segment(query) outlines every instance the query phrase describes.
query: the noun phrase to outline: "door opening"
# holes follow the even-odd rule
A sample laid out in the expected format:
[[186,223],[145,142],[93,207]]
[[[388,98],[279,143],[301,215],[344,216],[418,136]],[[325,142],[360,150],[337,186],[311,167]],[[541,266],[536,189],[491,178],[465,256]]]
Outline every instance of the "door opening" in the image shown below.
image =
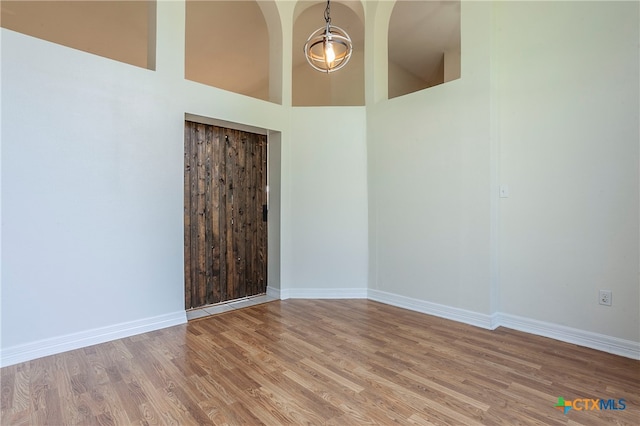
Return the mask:
[[267,284],[267,137],[263,135],[185,120],[184,183],[184,246],[185,268],[185,308],[189,309],[265,293]]

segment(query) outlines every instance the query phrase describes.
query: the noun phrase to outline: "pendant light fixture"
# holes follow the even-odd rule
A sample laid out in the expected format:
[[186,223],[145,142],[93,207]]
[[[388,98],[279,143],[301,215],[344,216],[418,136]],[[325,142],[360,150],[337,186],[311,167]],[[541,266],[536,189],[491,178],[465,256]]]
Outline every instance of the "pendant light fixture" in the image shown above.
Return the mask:
[[324,13],[325,25],[312,33],[309,37],[304,46],[304,51],[307,61],[314,69],[322,72],[329,73],[339,70],[347,64],[350,59],[353,48],[351,39],[345,31],[338,27],[331,25],[330,8],[330,0],[327,0],[327,4]]

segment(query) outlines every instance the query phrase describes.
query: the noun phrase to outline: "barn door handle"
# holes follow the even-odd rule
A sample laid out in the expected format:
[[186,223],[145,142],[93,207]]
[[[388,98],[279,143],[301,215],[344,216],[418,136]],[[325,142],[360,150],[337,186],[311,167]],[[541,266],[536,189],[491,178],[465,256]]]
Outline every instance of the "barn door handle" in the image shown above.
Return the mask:
[[266,204],[264,204],[263,207],[262,212],[263,210],[263,222],[267,222],[268,213],[268,209]]

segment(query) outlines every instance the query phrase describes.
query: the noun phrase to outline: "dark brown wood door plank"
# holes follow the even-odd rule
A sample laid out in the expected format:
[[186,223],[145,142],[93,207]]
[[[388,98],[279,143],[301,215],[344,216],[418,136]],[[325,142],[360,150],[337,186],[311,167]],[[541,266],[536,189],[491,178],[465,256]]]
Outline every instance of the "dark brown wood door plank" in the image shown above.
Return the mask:
[[262,223],[262,205],[266,203],[266,136],[192,122],[185,122],[185,172],[184,176],[185,206],[185,305],[187,309],[263,293],[266,291],[266,254],[267,246],[266,223]]

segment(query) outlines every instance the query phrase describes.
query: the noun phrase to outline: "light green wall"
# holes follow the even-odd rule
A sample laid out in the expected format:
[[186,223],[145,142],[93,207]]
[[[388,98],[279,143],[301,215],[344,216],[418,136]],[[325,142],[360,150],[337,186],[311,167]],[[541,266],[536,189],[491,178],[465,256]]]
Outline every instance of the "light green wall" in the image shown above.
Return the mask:
[[[495,34],[498,46],[492,57],[497,76],[498,123],[500,144],[500,181],[509,185],[510,198],[500,200],[500,278],[501,308],[504,312],[636,341],[640,341],[640,298],[638,277],[639,209],[638,161],[639,157],[639,22],[637,2],[562,2],[523,3],[500,2],[495,5]],[[598,306],[598,289],[613,290],[613,307]]]
[[[2,29],[2,219],[1,346],[3,353],[28,353],[32,349],[49,351],[56,346],[81,341],[93,329],[95,336],[120,330],[126,333],[130,324],[151,323],[157,318],[184,311],[183,250],[183,141],[185,112],[282,132],[281,142],[286,167],[292,160],[286,156],[290,139],[288,110],[279,105],[265,102],[184,80],[184,4],[176,1],[157,3],[157,66],[155,71],[135,67]],[[282,204],[289,205],[289,191],[283,191]],[[281,233],[290,233],[285,222]],[[290,178],[290,169],[281,172]]]
[[[369,288],[488,315],[501,313],[633,341],[640,341],[638,160],[639,156],[638,2],[463,2],[462,7],[462,76],[459,80],[393,100],[369,103],[367,117],[369,208]],[[613,307],[598,305],[598,289],[613,290]],[[509,185],[510,198],[497,197],[500,183]]]
[[464,3],[462,10],[462,79],[406,96],[368,106],[367,123],[371,231],[370,238],[370,286],[374,289],[486,314],[490,313],[490,109],[491,7],[489,3]]
[[365,107],[313,108],[293,108],[291,114],[291,169],[293,178],[290,183],[291,193],[291,224],[293,257],[291,264],[292,279],[290,289],[310,288],[315,289],[337,289],[354,288],[367,289],[367,178],[365,124]]

